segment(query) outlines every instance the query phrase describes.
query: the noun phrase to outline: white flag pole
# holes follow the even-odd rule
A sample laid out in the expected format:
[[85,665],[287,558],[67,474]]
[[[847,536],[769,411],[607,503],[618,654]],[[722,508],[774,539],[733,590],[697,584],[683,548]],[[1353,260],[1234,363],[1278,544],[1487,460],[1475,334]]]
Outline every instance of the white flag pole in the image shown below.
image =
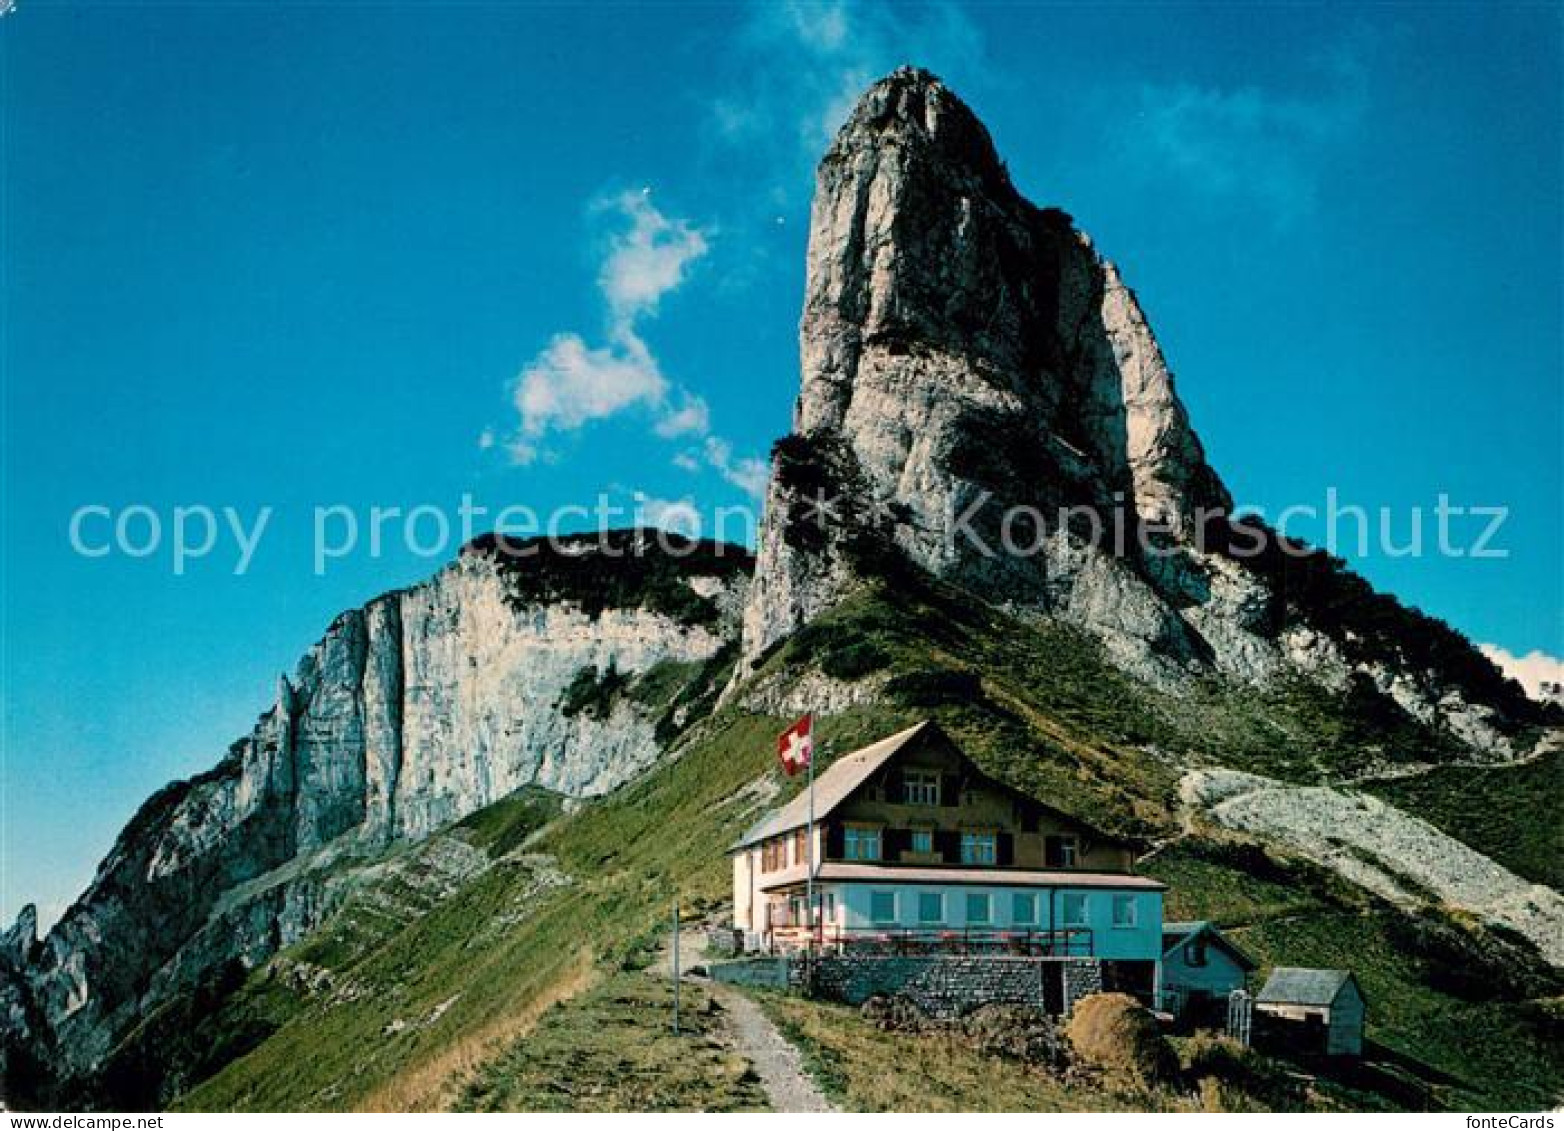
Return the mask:
[[807,884],[806,889],[807,923],[810,933],[810,948],[814,949],[816,942],[816,933],[818,929],[814,889],[814,876],[816,868],[814,786],[814,720],[811,714],[809,723],[810,743],[809,747],[808,776]]

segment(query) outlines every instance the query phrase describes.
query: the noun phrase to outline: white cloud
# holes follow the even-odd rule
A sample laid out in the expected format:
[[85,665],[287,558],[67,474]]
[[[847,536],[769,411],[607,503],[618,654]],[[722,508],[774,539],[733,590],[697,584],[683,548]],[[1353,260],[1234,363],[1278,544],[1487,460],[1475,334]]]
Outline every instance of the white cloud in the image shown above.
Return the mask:
[[843,2],[828,3],[788,0],[774,5],[774,11],[798,40],[813,50],[824,53],[838,52],[847,42],[849,33],[848,5]]
[[[640,322],[656,313],[662,299],[687,281],[691,265],[709,252],[708,232],[687,220],[667,216],[652,204],[648,190],[615,196],[599,206],[622,225],[609,237],[597,281],[608,323],[604,343],[595,345],[573,330],[556,334],[546,347],[523,368],[510,387],[517,423],[503,445],[513,463],[525,466],[549,455],[549,438],[630,412],[640,412],[657,437],[697,443],[699,447],[675,455],[675,463],[689,471],[712,470],[729,483],[757,498],[764,493],[766,466],[757,458],[735,457],[728,442],[712,434],[710,407],[703,398],[669,380],[640,331]],[[481,450],[496,447],[501,440],[492,428],[478,438]]]
[[711,110],[718,138],[748,147],[787,144],[792,150],[770,157],[792,180],[794,161],[815,162],[866,86],[906,63],[928,67],[950,79],[976,79],[984,73],[982,36],[960,5],[943,0],[915,5],[898,5],[870,0],[767,0],[751,4],[736,87],[741,91],[718,100]]
[[674,500],[645,495],[638,492],[635,498],[638,525],[660,528],[682,534],[692,538],[699,537],[701,532],[701,515],[692,496],[686,495]]
[[[660,435],[673,436],[708,429],[706,406],[699,398],[680,391],[676,408],[671,403],[675,391],[637,328],[640,320],[655,313],[662,298],[686,281],[690,265],[709,250],[705,234],[687,220],[667,217],[653,205],[646,191],[622,194],[600,206],[625,226],[610,237],[598,281],[609,323],[606,343],[593,345],[577,332],[561,332],[518,374],[511,391],[519,423],[505,446],[516,464],[529,464],[543,454],[547,438],[636,408],[658,414],[654,427]],[[493,433],[480,440],[480,447],[493,447]]]
[[655,424],[655,430],[660,437],[673,438],[691,434],[703,435],[710,431],[710,413],[708,404],[700,397],[683,391],[678,408],[671,409]]
[[574,430],[589,422],[611,416],[636,405],[659,406],[667,399],[668,385],[655,360],[640,339],[625,331],[617,341],[603,347],[589,347],[577,333],[557,334],[546,349],[519,374],[512,397],[521,422],[510,449],[517,463],[530,463],[538,456],[538,443],[548,432]]
[[1519,682],[1531,698],[1540,698],[1543,683],[1564,686],[1564,660],[1536,649],[1522,656],[1517,656],[1497,645],[1481,644],[1478,649],[1507,675]]
[[735,457],[729,444],[718,437],[707,436],[702,452],[706,464],[728,482],[756,500],[764,498],[769,479],[769,468],[765,461],[754,457]]
[[669,218],[652,205],[648,191],[622,193],[611,204],[631,226],[613,238],[598,279],[616,326],[628,326],[641,317],[655,313],[662,297],[680,286],[686,279],[687,267],[710,250],[706,234],[685,220]]

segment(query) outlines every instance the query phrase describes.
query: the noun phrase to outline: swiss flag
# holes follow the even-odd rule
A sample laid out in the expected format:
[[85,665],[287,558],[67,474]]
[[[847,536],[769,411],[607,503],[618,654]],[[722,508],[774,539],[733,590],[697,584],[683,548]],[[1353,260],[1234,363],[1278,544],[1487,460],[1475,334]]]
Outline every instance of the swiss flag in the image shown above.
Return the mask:
[[813,750],[812,727],[812,716],[806,715],[797,721],[778,738],[778,754],[784,771],[790,776],[808,767],[811,763]]

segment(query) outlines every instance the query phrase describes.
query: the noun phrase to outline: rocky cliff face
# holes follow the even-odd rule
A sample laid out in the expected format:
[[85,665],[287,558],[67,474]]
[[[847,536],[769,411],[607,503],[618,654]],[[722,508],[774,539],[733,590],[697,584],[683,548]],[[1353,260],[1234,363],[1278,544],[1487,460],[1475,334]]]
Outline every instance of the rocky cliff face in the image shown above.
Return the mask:
[[[1508,752],[1493,704],[1514,704],[1514,692],[1447,630],[1418,617],[1371,627],[1316,615],[1340,593],[1300,599],[1238,553],[1227,490],[1209,465],[1135,294],[1062,211],[1034,207],[1016,192],[983,126],[956,96],[928,73],[904,68],[868,90],[820,164],[811,227],[806,296],[800,336],[802,380],[792,435],[778,445],[743,638],[745,670],[775,643],[878,573],[890,553],[1011,610],[1061,618],[1093,632],[1120,667],[1166,686],[1194,673],[1258,682],[1300,672],[1338,688],[1361,676],[1418,718],[1439,720],[1477,746]],[[1355,601],[1385,601],[1317,554],[1306,567]],[[1356,644],[1401,630],[1439,638],[1415,656]],[[1481,686],[1475,700],[1468,691],[1469,666]]]
[[[602,793],[644,770],[710,682],[733,638],[751,559],[739,548],[675,543],[672,555],[641,534],[622,533],[599,545],[594,535],[561,554],[543,544],[481,539],[429,582],[382,597],[338,618],[278,688],[277,700],[213,770],[154,794],[121,834],[90,887],[40,943],[30,907],[0,942],[0,1006],[6,1041],[65,1078],[90,1072],[128,1029],[224,962],[255,963],[313,929],[332,907],[319,875],[399,840],[417,839],[528,784],[577,798]],[[640,695],[638,681],[655,668],[660,677]]]

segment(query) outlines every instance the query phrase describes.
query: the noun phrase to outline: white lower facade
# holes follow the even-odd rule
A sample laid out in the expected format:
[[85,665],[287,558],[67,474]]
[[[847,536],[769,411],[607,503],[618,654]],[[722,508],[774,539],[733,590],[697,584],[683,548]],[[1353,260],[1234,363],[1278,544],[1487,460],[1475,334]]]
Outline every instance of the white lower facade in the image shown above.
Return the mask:
[[[1133,876],[1119,877],[1091,876],[1074,885],[1066,879],[1056,883],[985,882],[982,873],[948,882],[898,882],[893,875],[863,880],[819,879],[814,886],[816,913],[813,924],[816,941],[828,945],[912,939],[927,943],[970,941],[975,938],[1044,950],[1049,953],[1130,961],[1159,961],[1162,950],[1162,890]],[[811,936],[807,889],[803,874],[756,874],[745,853],[735,857],[735,925],[751,949],[773,950],[805,945]]]

